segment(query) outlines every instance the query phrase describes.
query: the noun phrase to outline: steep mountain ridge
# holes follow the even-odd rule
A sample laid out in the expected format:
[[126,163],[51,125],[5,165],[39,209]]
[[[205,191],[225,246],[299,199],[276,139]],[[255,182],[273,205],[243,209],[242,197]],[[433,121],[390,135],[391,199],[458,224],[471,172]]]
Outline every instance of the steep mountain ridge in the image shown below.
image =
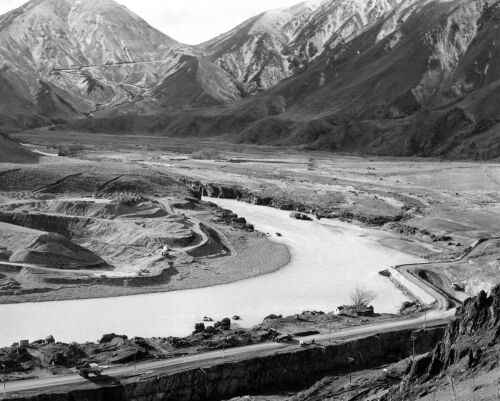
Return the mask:
[[311,0],[292,7],[269,11],[251,19],[229,32],[199,46],[185,46],[152,28],[143,20],[113,0],[32,0],[23,6],[0,17],[0,55],[6,78],[31,96],[35,106],[25,112],[35,112],[56,123],[92,115],[154,112],[163,109],[187,108],[227,104],[267,89],[302,70],[326,49],[328,42],[350,35],[359,28],[374,21],[403,0],[372,0],[368,3],[358,0],[350,2],[334,0]]
[[268,11],[247,21],[233,30],[199,46],[200,50],[206,53],[211,60],[222,68],[232,77],[243,85],[247,94],[253,94],[272,87],[284,79],[304,70],[311,61],[320,56],[329,48],[355,35],[364,27],[376,21],[393,10],[397,6],[403,3],[410,3],[414,0],[357,0],[349,1],[327,0],[302,2],[292,7]]
[[[32,0],[21,7],[0,17],[0,56],[5,77],[31,96],[40,113],[52,120],[67,120],[82,116],[103,104],[115,104],[125,99],[129,100],[141,92],[141,88],[156,85],[158,77],[165,73],[165,63],[153,63],[168,58],[172,50],[181,46],[177,42],[151,27],[144,21],[124,7],[111,0]],[[44,101],[48,98],[57,99],[57,107],[47,106]],[[152,63],[147,65],[134,62]]]
[[[231,31],[198,46],[185,46],[158,32],[113,0],[101,2],[93,8],[81,0],[33,0],[26,5],[0,18],[0,55],[4,59],[2,76],[16,93],[23,127],[49,120],[56,123],[79,119],[72,128],[114,132],[145,132],[179,136],[219,136],[225,140],[355,152],[398,155],[446,156],[483,159],[500,156],[498,96],[500,62],[497,43],[500,0],[313,0],[288,8],[269,11],[250,19]],[[77,28],[68,26],[70,18],[81,18]]]
[[[311,62],[307,68],[260,94],[216,110],[195,110],[188,113],[174,113],[142,119],[142,127],[147,130],[177,136],[193,135],[214,136],[237,142],[305,147],[315,149],[394,155],[447,156],[457,158],[491,159],[500,156],[498,93],[500,66],[497,42],[500,8],[498,0],[453,0],[449,1],[417,0],[401,3],[385,16],[359,30],[347,40],[334,45]],[[94,129],[114,132],[114,123],[109,120],[91,122]]]

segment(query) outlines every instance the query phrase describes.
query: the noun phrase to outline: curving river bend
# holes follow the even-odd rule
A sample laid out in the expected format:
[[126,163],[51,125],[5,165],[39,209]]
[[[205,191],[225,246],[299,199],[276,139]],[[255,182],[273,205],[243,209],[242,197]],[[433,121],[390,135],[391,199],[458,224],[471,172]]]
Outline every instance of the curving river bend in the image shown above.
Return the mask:
[[351,291],[358,286],[376,292],[377,298],[373,303],[377,312],[395,312],[406,298],[385,278],[378,275],[378,271],[396,264],[419,262],[418,258],[384,247],[378,241],[385,233],[334,221],[307,222],[290,219],[289,212],[230,200],[212,199],[209,200],[244,217],[259,230],[270,234],[273,239],[288,246],[291,254],[291,262],[285,267],[274,273],[230,284],[191,290],[113,298],[0,305],[0,347],[24,339],[36,340],[51,334],[59,341],[96,341],[102,334],[112,332],[134,336],[150,337],[157,336],[184,336],[192,331],[194,323],[201,320],[203,316],[210,316],[217,320],[237,314],[244,319],[238,324],[247,327],[260,323],[265,316],[271,313],[289,315],[306,310],[332,311],[341,304],[348,303]]

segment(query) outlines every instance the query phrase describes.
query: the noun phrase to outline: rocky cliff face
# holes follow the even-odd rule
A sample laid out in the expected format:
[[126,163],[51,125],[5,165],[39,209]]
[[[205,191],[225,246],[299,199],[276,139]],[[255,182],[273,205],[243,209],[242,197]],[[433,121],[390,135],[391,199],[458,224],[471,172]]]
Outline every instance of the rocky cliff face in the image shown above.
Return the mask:
[[410,398],[424,392],[430,393],[429,387],[436,388],[441,380],[447,386],[449,377],[454,376],[457,381],[466,381],[470,375],[479,376],[485,374],[489,374],[498,367],[498,347],[497,343],[500,336],[500,287],[494,287],[491,291],[491,295],[487,296],[485,292],[481,292],[478,296],[467,300],[462,307],[458,309],[455,320],[448,327],[443,338],[436,346],[432,352],[416,360],[406,378],[401,384],[391,390],[384,400],[396,401]]

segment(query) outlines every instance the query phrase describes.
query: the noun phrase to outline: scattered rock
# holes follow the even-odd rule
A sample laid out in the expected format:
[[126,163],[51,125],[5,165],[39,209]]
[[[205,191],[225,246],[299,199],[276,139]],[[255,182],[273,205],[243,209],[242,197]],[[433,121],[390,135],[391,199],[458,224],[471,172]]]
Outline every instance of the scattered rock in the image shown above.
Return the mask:
[[106,334],[102,336],[99,342],[99,344],[109,343],[110,342],[114,339],[116,338],[120,338],[126,340],[128,337],[125,335],[118,335],[114,333],[109,333],[111,334]]
[[195,325],[195,329],[193,333],[194,334],[203,332],[205,330],[205,326],[204,323],[196,323]]
[[294,219],[306,221],[312,221],[313,219],[307,215],[299,212],[294,212],[290,214],[290,217]]
[[264,322],[267,322],[273,320],[280,319],[284,316],[280,315],[271,314],[269,315],[264,318]]
[[338,315],[341,316],[355,317],[364,316],[374,316],[374,310],[373,306],[365,306],[361,305],[357,306],[347,305],[343,305],[345,306],[340,306],[336,309],[338,309]]
[[44,342],[46,343],[44,344],[54,344],[55,342],[54,336],[50,335],[49,336],[45,338]]
[[222,330],[229,330],[231,327],[231,320],[229,318],[225,318],[220,321],[220,326]]

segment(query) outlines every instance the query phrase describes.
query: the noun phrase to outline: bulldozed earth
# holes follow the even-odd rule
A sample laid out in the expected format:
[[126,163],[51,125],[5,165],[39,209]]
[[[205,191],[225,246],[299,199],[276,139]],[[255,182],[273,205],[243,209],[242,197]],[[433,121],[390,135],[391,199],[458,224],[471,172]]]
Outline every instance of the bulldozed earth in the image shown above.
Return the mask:
[[289,254],[284,246],[273,243],[238,216],[200,200],[200,195],[166,174],[147,169],[132,172],[128,166],[118,162],[93,164],[85,161],[65,160],[60,164],[58,159],[47,158],[45,163],[13,168],[4,168],[0,175],[1,200],[0,209],[0,302],[4,303],[102,297],[193,288],[230,282],[274,271],[287,263]]

